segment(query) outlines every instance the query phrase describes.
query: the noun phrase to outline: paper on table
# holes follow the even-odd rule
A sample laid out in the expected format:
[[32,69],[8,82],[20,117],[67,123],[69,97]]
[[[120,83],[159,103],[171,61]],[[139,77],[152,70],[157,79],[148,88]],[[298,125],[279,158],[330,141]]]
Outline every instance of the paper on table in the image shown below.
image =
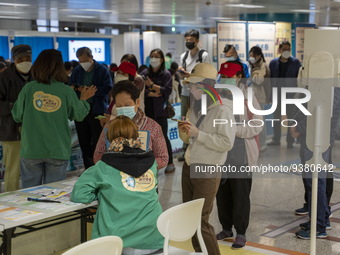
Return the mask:
[[39,212],[24,209],[20,209],[15,207],[11,207],[3,205],[0,205],[0,218],[7,220],[13,221],[17,221],[19,220],[29,218],[38,215],[43,213]]

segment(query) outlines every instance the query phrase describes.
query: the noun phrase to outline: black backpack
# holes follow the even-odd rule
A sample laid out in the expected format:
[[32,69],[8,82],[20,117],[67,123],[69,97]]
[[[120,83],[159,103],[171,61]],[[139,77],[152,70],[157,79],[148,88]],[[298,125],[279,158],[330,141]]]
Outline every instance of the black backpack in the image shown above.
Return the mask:
[[[203,59],[202,58],[204,52],[206,52],[206,50],[202,49],[199,52],[198,59],[195,61],[198,63],[202,63]],[[189,51],[186,51],[185,56],[184,54],[182,66],[186,71],[186,60],[189,54]]]

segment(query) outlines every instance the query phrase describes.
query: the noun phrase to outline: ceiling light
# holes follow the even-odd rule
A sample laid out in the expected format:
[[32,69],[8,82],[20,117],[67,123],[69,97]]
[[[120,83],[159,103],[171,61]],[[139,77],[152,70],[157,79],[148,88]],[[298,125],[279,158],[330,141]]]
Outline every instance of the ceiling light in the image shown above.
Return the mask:
[[9,11],[0,11],[0,14],[24,14],[24,12]]
[[67,17],[76,18],[85,18],[83,19],[89,18],[87,19],[92,19],[96,18],[96,16],[82,15],[70,15]]
[[142,15],[147,16],[151,16],[151,17],[155,16],[168,17],[181,17],[182,15],[165,14],[150,13],[146,13]]
[[227,4],[224,6],[231,7],[246,8],[265,8],[265,6],[258,5],[242,4]]
[[210,19],[215,20],[230,20],[235,18],[225,17],[210,17]]
[[137,18],[134,18],[130,19],[127,20],[131,21],[143,22],[147,22],[151,20],[147,19]]
[[8,16],[0,16],[0,19],[22,19],[22,17]]
[[294,9],[296,10],[291,10],[291,12],[302,13],[319,13],[320,11],[321,10],[316,10],[302,9]]
[[94,9],[79,9],[79,11],[95,12],[105,13],[109,13],[114,12],[110,10],[106,10]]
[[0,3],[0,5],[4,6],[8,6],[21,7],[25,7],[30,6],[30,4],[26,4],[12,3]]

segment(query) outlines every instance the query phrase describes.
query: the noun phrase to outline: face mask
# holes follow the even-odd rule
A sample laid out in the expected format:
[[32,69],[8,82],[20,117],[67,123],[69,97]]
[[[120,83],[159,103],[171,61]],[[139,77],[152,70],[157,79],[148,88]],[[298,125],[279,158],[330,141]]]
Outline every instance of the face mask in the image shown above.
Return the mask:
[[283,52],[282,52],[281,56],[284,58],[288,59],[290,56],[290,51],[285,51]]
[[127,106],[125,107],[118,107],[116,108],[117,112],[117,116],[123,115],[129,117],[131,119],[133,119],[134,118],[136,114],[135,110],[135,106]]
[[249,60],[250,63],[253,64],[257,62],[257,61],[254,57],[250,57]]
[[32,62],[22,62],[17,64],[16,65],[16,69],[17,67],[18,71],[25,74],[29,72],[32,66]]
[[233,56],[229,57],[225,57],[225,58],[227,62],[234,61],[237,59]]
[[87,71],[88,71],[92,64],[91,62],[82,62],[84,63],[80,63],[80,64],[86,72]]
[[221,78],[220,80],[220,84],[224,84],[237,86],[237,80],[233,78]]
[[161,59],[159,58],[150,58],[150,65],[154,68],[155,68],[159,66],[160,66],[161,62]]
[[68,76],[68,77],[72,77],[71,76],[72,73],[69,73]]
[[129,80],[127,79],[129,78],[119,73],[117,73],[114,79],[114,84],[116,84],[121,81],[125,80]]
[[189,50],[193,50],[191,49],[195,48],[195,43],[193,42],[186,42],[186,46]]

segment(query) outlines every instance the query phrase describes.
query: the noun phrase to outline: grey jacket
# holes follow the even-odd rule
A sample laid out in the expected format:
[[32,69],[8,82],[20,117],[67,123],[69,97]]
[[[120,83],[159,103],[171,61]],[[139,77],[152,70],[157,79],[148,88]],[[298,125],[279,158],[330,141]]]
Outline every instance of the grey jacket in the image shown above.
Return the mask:
[[27,82],[17,71],[15,65],[11,64],[5,71],[0,74],[0,141],[17,141],[21,139],[19,129],[20,124],[16,123],[13,119],[11,112],[14,103],[17,99],[20,92],[24,85],[31,80],[30,76]]

